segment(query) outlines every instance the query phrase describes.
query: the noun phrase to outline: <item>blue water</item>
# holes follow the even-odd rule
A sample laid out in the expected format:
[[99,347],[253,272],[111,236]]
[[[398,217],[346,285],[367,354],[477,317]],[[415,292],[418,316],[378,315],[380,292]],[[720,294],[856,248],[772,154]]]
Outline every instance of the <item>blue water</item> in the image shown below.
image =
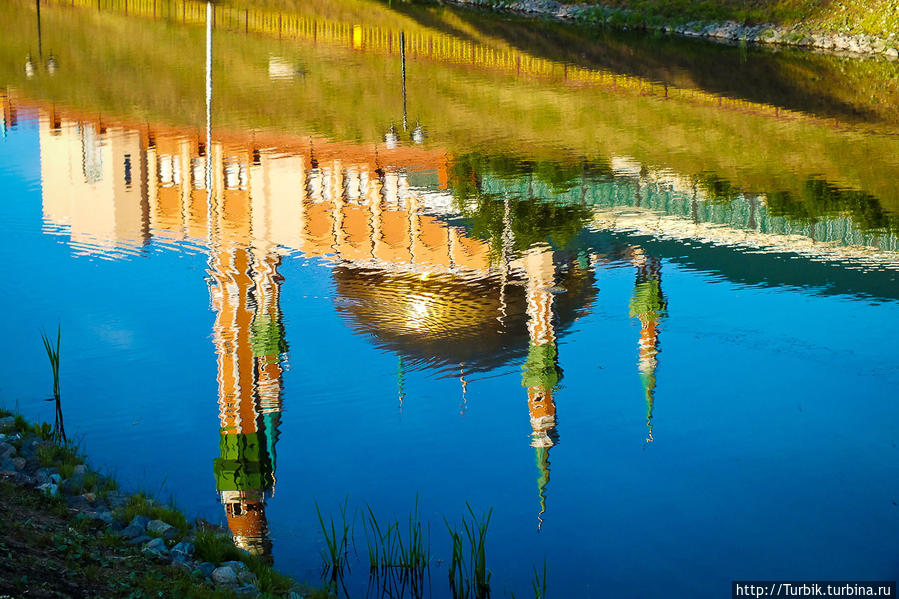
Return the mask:
[[[274,565],[302,580],[318,584],[324,543],[314,506],[335,517],[345,500],[353,517],[356,545],[346,583],[352,596],[363,596],[367,581],[366,547],[359,514],[366,505],[385,518],[405,518],[417,500],[431,538],[431,595],[444,598],[450,545],[444,521],[459,522],[469,503],[478,514],[492,508],[487,550],[494,596],[529,596],[535,567],[545,564],[551,597],[721,597],[735,579],[895,579],[899,571],[895,539],[899,529],[899,452],[897,448],[899,298],[894,233],[882,232],[874,258],[838,257],[647,233],[646,229],[604,228],[585,218],[571,243],[512,248],[513,260],[534,251],[550,257],[551,319],[561,378],[553,390],[555,414],[543,489],[522,371],[535,336],[526,329],[525,301],[512,302],[512,322],[494,356],[453,363],[444,356],[477,350],[481,336],[454,330],[431,346],[425,340],[444,322],[431,312],[423,325],[396,306],[416,310],[414,284],[430,289],[422,270],[361,277],[366,270],[335,251],[323,258],[287,246],[265,251],[256,239],[245,241],[255,255],[280,256],[278,309],[287,351],[274,357],[281,371],[273,483],[262,490]],[[70,225],[49,222],[42,187],[40,116],[24,118],[0,140],[0,251],[4,275],[0,404],[18,409],[30,419],[51,421],[50,381],[39,333],[62,327],[61,384],[67,431],[100,469],[115,474],[125,488],[171,497],[190,515],[226,522],[213,464],[220,455],[220,380],[223,375],[217,357],[216,251],[237,257],[245,249],[203,240],[172,241],[152,226],[145,244],[74,241]],[[653,312],[658,321],[651,423],[639,361],[642,320],[629,312],[642,272],[638,249],[658,274],[666,309]],[[456,286],[484,295],[500,288],[495,271],[481,280],[453,273],[437,295],[495,316],[476,300],[453,300]],[[442,227],[479,239],[477,217],[457,211],[437,218]],[[517,294],[540,276],[514,267]],[[365,321],[362,307],[368,292],[386,294],[373,302],[373,320]],[[484,169],[483,181],[496,176],[514,189],[517,179]],[[261,303],[257,288],[236,292]],[[543,218],[554,236],[563,227]],[[617,173],[615,186],[634,182]],[[442,193],[432,182],[424,191]]]

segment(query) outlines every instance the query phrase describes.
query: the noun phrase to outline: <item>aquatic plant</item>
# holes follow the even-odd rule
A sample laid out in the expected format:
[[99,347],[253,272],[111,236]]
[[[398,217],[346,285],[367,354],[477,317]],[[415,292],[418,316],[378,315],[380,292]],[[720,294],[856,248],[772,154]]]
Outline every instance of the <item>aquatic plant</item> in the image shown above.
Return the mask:
[[546,599],[546,590],[547,586],[546,581],[546,559],[544,558],[542,573],[538,571],[536,567],[534,567],[534,579],[532,584],[535,599]]
[[56,343],[55,348],[44,331],[41,334],[42,340],[51,365],[53,380],[53,397],[47,399],[47,401],[55,401],[55,421],[52,435],[54,440],[58,441],[64,444],[67,442],[64,427],[62,410],[61,406],[60,383],[59,369],[60,361],[61,327],[58,327]]
[[429,580],[430,554],[430,526],[423,527],[420,515],[418,494],[416,495],[415,508],[409,513],[405,535],[399,521],[390,521],[385,528],[381,525],[370,506],[366,507],[367,512],[363,513],[362,520],[368,548],[370,571],[370,586],[384,596],[404,596],[407,590],[412,597],[423,597],[426,580]]
[[340,526],[336,525],[333,515],[329,517],[329,525],[326,524],[316,501],[315,508],[326,544],[326,550],[322,550],[323,568],[323,576],[328,576],[330,584],[334,589],[339,581],[342,585],[343,574],[347,566],[348,540],[350,535],[350,526],[347,522],[347,497],[340,509],[341,522]]
[[[472,596],[476,599],[487,599],[490,595],[490,580],[491,574],[486,565],[486,535],[492,513],[492,507],[485,513],[477,516],[471,506],[466,503],[470,521],[463,513],[461,529],[455,529],[446,522],[453,544],[449,575],[450,586],[454,599],[467,599]],[[468,549],[467,555],[464,550],[465,541],[467,541]],[[464,530],[465,536],[461,536]]]

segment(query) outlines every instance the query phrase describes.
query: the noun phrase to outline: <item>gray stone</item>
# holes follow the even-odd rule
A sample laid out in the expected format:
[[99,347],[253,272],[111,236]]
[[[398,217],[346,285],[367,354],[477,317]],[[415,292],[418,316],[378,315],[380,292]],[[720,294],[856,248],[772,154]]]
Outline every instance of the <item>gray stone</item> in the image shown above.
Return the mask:
[[225,585],[232,586],[238,584],[238,576],[232,568],[227,566],[220,566],[222,567],[215,568],[211,574],[212,579],[216,585]]
[[114,490],[110,491],[106,494],[106,500],[112,508],[116,508],[124,506],[128,501],[128,496],[120,491]]
[[17,452],[16,448],[12,444],[5,442],[0,442],[0,458],[10,458],[15,456]]
[[12,459],[6,458],[0,458],[0,471],[9,473],[11,474],[16,472],[17,470],[15,463]]
[[239,572],[246,571],[247,567],[244,563],[240,561],[235,560],[233,561],[227,561],[222,563],[223,566],[231,567],[235,572]]
[[80,495],[69,495],[65,497],[65,501],[68,507],[81,511],[86,511],[91,509],[91,505],[89,501]]
[[164,540],[160,538],[154,538],[143,546],[142,551],[147,554],[158,557],[164,557],[168,556],[169,552]]
[[46,494],[53,497],[58,496],[59,492],[58,485],[48,482],[38,486],[37,488],[42,491]]
[[149,534],[159,536],[166,540],[173,540],[177,537],[178,533],[177,529],[162,520],[152,520],[147,525],[147,530]]
[[253,584],[249,584],[237,588],[234,592],[238,595],[243,596],[247,596],[254,597],[259,594],[258,588]]
[[26,469],[25,468],[27,463],[26,459],[21,457],[17,457],[12,459],[12,461],[15,466],[16,470],[22,471]]
[[195,548],[193,544],[186,541],[182,541],[174,546],[171,550],[172,554],[182,556],[188,558],[194,554]]
[[181,556],[172,556],[172,560],[171,564],[173,567],[186,573],[190,573],[194,572],[192,564],[188,561],[184,560]]
[[74,466],[73,473],[75,475],[82,475],[82,476],[87,473],[87,469],[85,465],[84,464],[81,464]]
[[215,563],[207,562],[203,562],[198,565],[197,569],[201,572],[204,577],[211,577],[212,572],[216,569]]
[[891,58],[899,58],[899,51],[895,48],[888,48],[885,52],[886,56],[887,56]]
[[150,521],[148,517],[142,515],[138,515],[133,518],[129,525],[139,527],[142,533],[147,530],[147,526]]
[[109,511],[99,511],[93,513],[93,517],[97,520],[101,521],[108,525],[112,525],[114,521],[113,514]]
[[34,472],[35,477],[39,484],[44,484],[50,482],[50,476],[58,472],[57,468],[40,468]]
[[67,495],[73,495],[82,493],[84,489],[83,477],[79,475],[75,475],[70,478],[66,479],[60,483],[60,490]]
[[62,479],[61,475],[57,472],[56,472],[49,474],[48,480],[52,483],[58,485],[59,485],[62,480]]
[[152,540],[151,538],[145,535],[139,535],[139,536],[132,538],[126,542],[131,545],[142,545]]
[[247,570],[237,571],[239,582],[243,585],[256,585],[258,581],[255,575],[251,571]]
[[120,534],[126,538],[131,539],[143,536],[145,531],[144,529],[138,526],[131,524],[122,530]]

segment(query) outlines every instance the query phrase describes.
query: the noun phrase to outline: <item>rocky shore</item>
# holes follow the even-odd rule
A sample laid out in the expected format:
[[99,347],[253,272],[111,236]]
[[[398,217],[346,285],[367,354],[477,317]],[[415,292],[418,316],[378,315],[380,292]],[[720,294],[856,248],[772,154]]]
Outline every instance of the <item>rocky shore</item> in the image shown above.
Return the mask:
[[[0,504],[8,520],[12,504],[30,493],[44,498],[43,510],[58,511],[63,524],[46,525],[41,530],[56,530],[56,536],[76,535],[78,547],[85,545],[87,536],[96,553],[99,540],[114,552],[125,552],[124,557],[117,554],[96,559],[97,563],[109,563],[115,559],[144,559],[152,568],[165,567],[212,595],[200,593],[196,596],[229,597],[282,597],[301,599],[327,595],[297,584],[272,570],[262,559],[236,548],[225,530],[200,520],[189,524],[182,513],[142,494],[127,494],[119,490],[115,481],[90,469],[74,451],[47,438],[48,428],[30,427],[22,418],[0,413],[0,482],[10,491],[0,496]],[[32,590],[27,579],[13,587],[0,586],[0,596],[11,591]],[[63,593],[34,596],[83,596],[70,590]],[[33,549],[38,555],[44,551],[42,543],[37,542]],[[3,526],[18,529],[20,523],[7,521]],[[68,538],[54,542],[67,546],[75,542]],[[0,552],[8,545],[0,536]],[[20,535],[12,535],[6,539],[13,543]],[[160,596],[182,596],[174,591]],[[0,565],[0,580],[6,578]]]
[[798,47],[806,49],[860,56],[878,55],[891,60],[899,60],[899,34],[893,33],[884,38],[863,34],[833,33],[808,31],[798,26],[793,27],[770,24],[746,25],[733,21],[717,22],[693,21],[682,23],[673,23],[657,17],[644,18],[638,12],[625,9],[610,8],[595,4],[570,4],[549,0],[448,0],[453,4],[470,5],[529,16],[600,25],[621,30],[631,29],[661,32],[688,37],[701,38],[730,43],[767,44]]

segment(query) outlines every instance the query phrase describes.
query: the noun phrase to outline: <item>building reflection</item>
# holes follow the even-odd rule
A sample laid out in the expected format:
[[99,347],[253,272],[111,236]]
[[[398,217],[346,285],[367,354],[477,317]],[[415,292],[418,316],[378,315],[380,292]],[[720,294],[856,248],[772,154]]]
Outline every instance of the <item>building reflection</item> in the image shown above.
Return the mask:
[[[549,487],[551,448],[559,443],[556,396],[562,376],[557,339],[589,308],[596,293],[590,261],[540,243],[518,252],[500,251],[453,222],[453,197],[446,191],[447,155],[421,146],[386,148],[291,137],[220,137],[207,146],[199,134],[148,126],[125,126],[40,108],[40,131],[44,216],[48,227],[66,231],[77,251],[113,256],[136,251],[151,242],[195,245],[208,251],[208,286],[214,315],[213,337],[217,358],[221,453],[212,467],[224,514],[238,546],[268,556],[271,550],[265,509],[276,485],[276,452],[283,401],[283,379],[287,349],[280,300],[282,257],[292,251],[331,262],[336,292],[335,309],[353,329],[369,336],[381,347],[397,354],[404,368],[428,368],[448,375],[469,377],[511,362],[522,364],[521,383],[530,421],[529,443],[535,455],[538,525],[542,525]],[[635,249],[631,255],[639,275],[630,313],[641,320],[640,367],[651,419],[659,320],[664,315],[657,261]],[[412,185],[412,176],[431,178],[426,186]],[[625,247],[609,259],[620,260],[630,249]]]
[[270,555],[271,545],[268,535],[265,508],[266,497],[273,491],[275,482],[276,456],[282,401],[282,357],[287,351],[279,304],[281,278],[278,273],[280,256],[239,247],[214,249],[210,258],[210,292],[212,305],[215,310],[214,339],[217,353],[221,434],[220,439],[220,456],[214,463],[216,485],[235,544],[252,553]]
[[630,303],[630,317],[639,319],[641,327],[639,342],[639,357],[638,366],[646,404],[646,419],[647,433],[646,442],[650,443],[654,440],[653,433],[652,417],[656,384],[656,372],[659,350],[659,327],[661,320],[667,316],[667,302],[662,292],[661,283],[660,261],[657,257],[646,255],[640,247],[634,247],[632,254],[632,259],[637,271],[634,291]]

